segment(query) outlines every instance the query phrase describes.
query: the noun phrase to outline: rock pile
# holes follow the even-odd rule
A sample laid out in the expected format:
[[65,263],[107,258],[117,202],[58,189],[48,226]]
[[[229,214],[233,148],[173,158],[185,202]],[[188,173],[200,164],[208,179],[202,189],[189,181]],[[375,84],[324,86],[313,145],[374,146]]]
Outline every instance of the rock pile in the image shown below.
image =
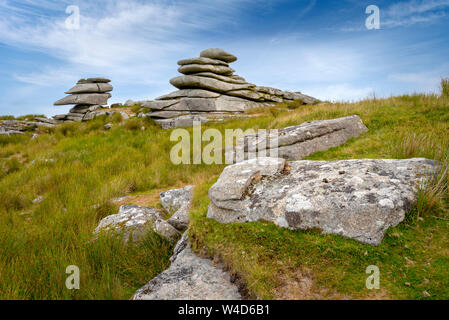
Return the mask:
[[194,120],[199,120],[203,122],[212,121],[221,121],[226,118],[243,116],[241,113],[250,108],[265,106],[269,106],[277,102],[299,100],[307,104],[316,103],[316,99],[298,92],[290,92],[268,87],[257,86],[248,82],[243,78],[235,74],[235,70],[231,68],[228,64],[237,60],[235,56],[221,49],[214,48],[202,51],[199,58],[186,59],[178,61],[178,71],[184,75],[169,80],[171,84],[180,90],[157,98],[156,100],[143,103],[144,107],[151,109],[151,112],[146,115],[152,118],[164,128],[191,126]]
[[77,121],[79,122],[93,119],[96,115],[108,113],[105,111],[101,111],[102,106],[107,104],[108,99],[112,96],[109,92],[113,90],[113,86],[108,83],[112,80],[104,78],[90,78],[86,79],[80,79],[75,86],[65,93],[70,95],[53,103],[55,106],[64,105],[76,105],[66,114],[53,116],[54,120],[67,121]]
[[406,212],[416,200],[417,186],[431,174],[437,165],[435,161],[424,159],[405,159],[401,160],[377,159],[344,160],[334,161],[296,161],[288,162],[279,158],[260,158],[242,162],[226,167],[216,183],[209,191],[210,205],[206,216],[223,223],[259,221],[270,221],[281,227],[297,230],[320,229],[324,233],[336,234],[372,245],[380,244],[388,228],[395,226],[403,221]]
[[35,131],[38,127],[51,128],[60,122],[58,121],[41,117],[34,117],[33,119],[21,121],[22,120],[0,120],[0,135],[8,135],[23,134],[26,132],[30,132]]
[[[186,188],[169,190],[160,194],[161,205],[172,217],[167,220],[162,219],[162,211],[152,208],[133,205],[125,205],[121,206],[118,213],[108,216],[101,220],[94,232],[95,237],[101,232],[107,232],[119,234],[123,234],[123,241],[140,242],[149,231],[154,231],[162,237],[172,242],[179,239],[174,249],[174,253],[170,259],[171,263],[170,267],[137,291],[133,297],[134,300],[177,300],[181,299],[198,300],[207,300],[211,299],[218,300],[240,300],[241,296],[237,286],[232,283],[230,274],[224,271],[222,266],[214,264],[211,260],[199,257],[192,251],[187,238],[187,232],[181,233],[188,227],[189,221],[188,215],[193,199],[193,186],[186,186]],[[127,198],[118,198],[118,202]]]

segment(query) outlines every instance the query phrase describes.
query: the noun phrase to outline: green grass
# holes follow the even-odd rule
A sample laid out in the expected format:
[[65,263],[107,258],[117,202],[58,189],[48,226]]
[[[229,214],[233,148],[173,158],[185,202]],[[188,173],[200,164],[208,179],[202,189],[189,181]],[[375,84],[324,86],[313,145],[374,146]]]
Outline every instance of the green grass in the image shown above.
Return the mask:
[[[222,225],[206,217],[208,203],[207,192],[225,165],[173,165],[169,159],[170,150],[175,143],[170,141],[170,130],[163,130],[143,119],[132,119],[125,125],[115,124],[111,130],[102,129],[109,119],[102,117],[84,124],[72,123],[64,124],[31,140],[31,134],[0,138],[0,299],[129,299],[135,290],[169,265],[172,246],[153,233],[138,247],[124,246],[118,238],[102,238],[92,243],[92,233],[101,218],[117,212],[117,205],[111,204],[110,199],[128,194],[145,194],[189,184],[196,185],[190,234],[194,248],[198,253],[218,257],[246,283],[250,297],[267,299],[280,298],[350,298],[449,299],[449,227],[447,173],[443,171],[428,187],[420,191],[417,203],[404,222],[389,231],[380,247],[372,247],[334,235],[286,230],[267,223],[257,223]],[[205,125],[203,129],[216,128],[223,132],[228,128],[280,128],[308,121],[358,114],[370,130],[339,147],[311,155],[308,159],[323,160],[361,158],[393,158],[426,157],[442,161],[443,167],[449,150],[449,98],[432,95],[414,95],[362,101],[358,103],[323,103],[312,106],[292,104],[250,111],[262,117]],[[378,265],[381,273],[381,291],[369,291],[365,287],[367,265]],[[81,273],[80,290],[69,291],[64,287],[67,265],[78,265]],[[32,202],[39,196],[46,198],[39,205]],[[311,286],[301,285],[302,278],[310,279]]]

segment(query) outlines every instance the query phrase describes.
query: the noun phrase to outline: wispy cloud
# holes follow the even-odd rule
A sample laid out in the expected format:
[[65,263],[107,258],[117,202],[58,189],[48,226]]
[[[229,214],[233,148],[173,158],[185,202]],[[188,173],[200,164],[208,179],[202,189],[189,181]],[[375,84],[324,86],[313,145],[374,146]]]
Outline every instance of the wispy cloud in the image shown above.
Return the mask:
[[[52,56],[64,63],[64,67],[59,66],[54,69],[41,70],[31,75],[18,75],[17,79],[35,84],[40,83],[49,83],[52,74],[70,73],[75,69],[84,72],[110,74],[120,77],[129,77],[143,71],[161,71],[164,67],[164,60],[176,52],[194,45],[194,33],[212,29],[216,26],[229,23],[233,13],[242,2],[236,1],[226,1],[210,14],[204,15],[205,11],[210,10],[211,4],[204,0],[189,2],[159,2],[123,1],[113,0],[94,4],[87,2],[80,3],[81,15],[80,30],[70,30],[65,27],[65,5],[56,5],[54,1],[45,1],[43,6],[61,9],[61,14],[47,19],[40,19],[30,15],[21,16],[28,11],[29,1],[12,1],[1,0],[0,5],[1,10],[10,12],[0,17],[0,42],[23,49],[39,51]],[[42,81],[38,80],[38,74],[42,74]]]
[[387,9],[382,11],[382,27],[391,27],[408,26],[420,23],[433,23],[437,22],[441,19],[448,16],[449,0],[413,0],[405,2],[401,2],[390,5]]

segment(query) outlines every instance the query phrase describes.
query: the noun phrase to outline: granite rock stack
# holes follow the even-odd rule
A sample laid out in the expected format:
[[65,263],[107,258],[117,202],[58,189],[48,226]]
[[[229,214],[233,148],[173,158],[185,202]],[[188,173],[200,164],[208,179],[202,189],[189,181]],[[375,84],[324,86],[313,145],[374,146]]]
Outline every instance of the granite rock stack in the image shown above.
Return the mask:
[[235,70],[228,65],[237,60],[235,56],[221,49],[213,48],[201,52],[200,57],[187,59],[178,61],[178,71],[184,75],[169,80],[171,84],[179,90],[163,96],[159,97],[154,101],[145,102],[143,106],[152,110],[147,115],[165,128],[191,126],[194,120],[199,120],[203,122],[212,121],[219,121],[231,117],[246,117],[242,113],[247,109],[264,106],[270,106],[278,102],[300,100],[307,104],[316,103],[316,99],[298,92],[290,92],[268,87],[257,86],[248,82],[242,77],[235,74]]
[[106,105],[108,100],[111,96],[109,92],[113,90],[113,86],[108,83],[112,80],[101,77],[97,78],[80,79],[75,86],[66,92],[65,93],[70,95],[53,103],[55,106],[66,105],[75,105],[69,112],[68,114],[54,116],[54,120],[69,121],[77,121],[79,122],[93,119],[99,109],[101,109],[103,105]]

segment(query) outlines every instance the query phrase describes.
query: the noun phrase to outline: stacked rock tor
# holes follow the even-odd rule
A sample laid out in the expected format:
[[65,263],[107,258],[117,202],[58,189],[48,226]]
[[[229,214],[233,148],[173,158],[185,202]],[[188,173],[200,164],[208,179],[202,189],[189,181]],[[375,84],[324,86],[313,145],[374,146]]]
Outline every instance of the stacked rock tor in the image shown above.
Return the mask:
[[92,119],[95,115],[95,111],[102,108],[103,105],[106,105],[108,100],[112,96],[109,92],[113,90],[113,86],[108,83],[112,80],[100,77],[96,78],[80,79],[75,86],[65,93],[70,95],[55,102],[54,105],[58,106],[61,105],[75,105],[69,112],[68,114],[54,116],[53,118],[57,120],[70,121],[83,121]]
[[204,122],[212,120],[220,121],[226,118],[244,116],[240,114],[251,107],[270,106],[275,103],[286,101],[301,100],[306,104],[316,103],[316,99],[298,92],[290,92],[268,87],[257,86],[248,82],[243,78],[235,74],[235,70],[228,65],[237,60],[235,56],[221,49],[214,48],[201,51],[200,57],[187,59],[178,61],[178,71],[184,75],[169,80],[171,84],[180,90],[160,97],[153,101],[147,102],[142,105],[152,110],[147,115],[166,128],[189,126],[196,120]]

